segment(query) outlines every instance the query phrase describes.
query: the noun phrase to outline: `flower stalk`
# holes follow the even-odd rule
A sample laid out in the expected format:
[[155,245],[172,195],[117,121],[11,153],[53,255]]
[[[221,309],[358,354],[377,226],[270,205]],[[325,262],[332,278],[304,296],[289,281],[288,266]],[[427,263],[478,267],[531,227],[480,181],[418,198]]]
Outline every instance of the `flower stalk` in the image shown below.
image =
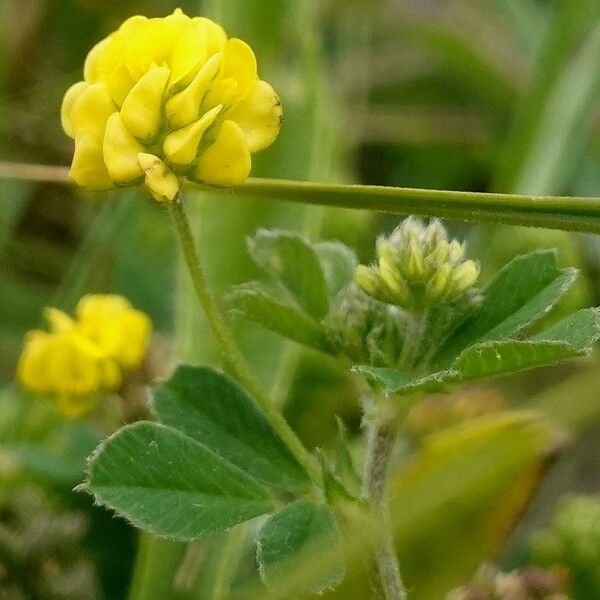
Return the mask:
[[[499,223],[585,233],[600,234],[600,197],[541,196],[503,193],[472,192],[365,185],[351,185],[259,178],[249,178],[246,182],[232,188],[236,196],[270,199],[320,206],[326,206],[378,211],[402,215],[432,216],[481,223]],[[71,184],[67,169],[61,166],[0,162],[0,179],[4,179]],[[231,189],[193,185],[196,190],[204,189],[227,196],[233,194]]]
[[396,428],[386,426],[374,419],[368,426],[368,434],[363,483],[363,493],[370,502],[373,518],[381,527],[382,534],[377,538],[377,545],[374,551],[375,559],[381,587],[386,600],[406,600],[406,591],[402,579],[399,565],[394,547],[393,528],[390,522],[387,491],[390,462],[395,444],[397,433]]
[[253,397],[273,428],[277,432],[296,459],[317,486],[322,487],[322,478],[320,468],[316,460],[311,456],[278,409],[263,390],[262,386],[249,366],[220,310],[212,293],[209,289],[206,276],[195,247],[188,219],[180,198],[167,205],[177,231],[186,264],[191,277],[194,289],[207,318],[209,324],[218,342],[221,346],[225,359],[230,365],[240,382]]

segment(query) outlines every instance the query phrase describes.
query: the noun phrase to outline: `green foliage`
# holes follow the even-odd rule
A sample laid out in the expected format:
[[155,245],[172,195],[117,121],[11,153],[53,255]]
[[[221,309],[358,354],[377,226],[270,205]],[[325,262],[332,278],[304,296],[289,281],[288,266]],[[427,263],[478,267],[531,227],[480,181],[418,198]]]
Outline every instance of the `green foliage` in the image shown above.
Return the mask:
[[398,370],[364,366],[356,367],[356,371],[366,376],[373,384],[382,386],[388,394],[403,395],[417,393],[445,391],[448,386],[519,371],[553,363],[568,358],[585,355],[591,351],[591,346],[600,336],[600,314],[598,309],[584,309],[568,317],[549,329],[538,334],[528,340],[502,339],[473,344],[463,351],[447,369],[421,377],[412,377]]
[[[401,559],[402,572],[412,600],[428,600],[446,597],[445,593],[468,578],[484,557],[489,557],[500,551],[506,535],[523,509],[536,486],[547,457],[547,451],[558,432],[537,413],[530,411],[511,411],[477,418],[429,436],[410,458],[394,472],[390,485],[390,507],[398,555]],[[356,536],[348,538],[348,575],[337,589],[325,595],[325,599],[356,600],[374,597],[370,589],[369,572],[361,561],[368,551],[364,543],[365,532],[361,528]]]
[[352,281],[356,267],[358,262],[354,251],[344,244],[334,241],[326,241],[316,243],[312,245],[318,256],[327,284],[329,295],[332,298]]
[[271,232],[260,230],[248,243],[249,252],[256,264],[277,280],[287,293],[283,300],[278,300],[262,289],[259,283],[250,283],[237,286],[230,297],[233,307],[247,318],[278,334],[312,348],[329,353],[334,353],[323,318],[329,314],[331,306],[339,292],[345,288],[352,279],[357,262],[354,251],[339,242],[326,242],[312,243],[298,235],[287,232]]
[[295,302],[311,316],[316,319],[322,318],[328,311],[329,304],[327,292],[327,283],[318,257],[310,244],[297,235],[283,232],[272,232],[260,229],[255,236],[248,241],[248,247],[251,255],[257,264],[270,274],[286,288]]
[[122,428],[103,442],[90,459],[86,488],[92,491],[97,501],[116,510],[136,526],[156,534],[182,540],[194,539],[227,529],[233,525],[271,511],[274,507],[274,500],[262,484],[202,444],[170,427],[158,423],[139,422]]
[[310,480],[287,448],[273,430],[248,394],[232,380],[212,368],[180,365],[171,377],[156,388],[153,393],[153,407],[160,422],[177,429],[266,485],[296,493],[306,491]]
[[[400,395],[444,391],[451,385],[519,371],[586,354],[600,334],[599,316],[595,309],[582,310],[528,339],[522,339],[528,328],[548,314],[573,283],[577,273],[575,269],[559,269],[554,251],[536,251],[516,258],[506,265],[481,292],[481,300],[472,294],[467,301],[449,302],[428,312],[421,320],[424,327],[423,342],[413,340],[416,333],[410,329],[406,314],[376,303],[380,310],[369,310],[361,292],[349,291],[353,261],[352,253],[338,246],[327,246],[328,261],[317,268],[319,279],[323,271],[335,274],[336,284],[328,287],[337,294],[330,313],[319,323],[293,306],[283,304],[248,286],[239,287],[234,297],[237,308],[247,316],[269,329],[294,340],[329,353],[340,351],[356,362],[371,362],[354,368],[375,385],[382,386],[387,393]],[[259,240],[269,239],[269,245],[261,244],[260,265],[277,264],[288,272],[298,271],[308,262],[301,256],[295,268],[296,255],[290,252],[283,262],[279,250],[273,250],[274,240],[289,240],[283,233],[267,235],[261,231]],[[399,368],[394,362],[402,362],[406,344],[415,345],[410,365],[421,365],[420,374]],[[311,248],[310,243],[293,236],[294,243],[302,246],[305,253]],[[359,338],[349,346],[349,335]],[[395,321],[394,336],[388,326]],[[336,335],[346,342],[336,343]],[[334,247],[336,259],[331,260]],[[318,255],[325,257],[322,248]]]
[[261,325],[267,329],[299,343],[323,351],[329,351],[329,347],[324,329],[321,324],[297,308],[276,300],[260,289],[257,285],[251,283],[237,287],[231,298],[236,308],[247,318]]
[[259,532],[257,546],[258,550],[257,555],[260,571],[268,587],[285,589],[287,593],[306,591],[321,593],[326,589],[335,587],[343,578],[345,572],[341,534],[331,510],[326,506],[300,500],[288,505],[268,519]]
[[10,492],[0,487],[0,566],[2,573],[0,580],[0,597],[10,600],[18,600],[27,598],[73,600],[84,598],[94,600],[101,598],[96,572],[89,551],[84,549],[84,540],[89,526],[83,512],[55,506],[49,492],[31,482],[10,488]]
[[573,283],[577,274],[574,269],[558,269],[555,253],[551,251],[539,251],[517,257],[507,264],[487,286],[483,291],[483,301],[479,307],[453,334],[446,344],[439,349],[433,361],[438,364],[446,364],[467,347],[477,342],[502,339],[519,334],[523,329],[537,321],[549,312],[560,298],[565,294]]
[[65,421],[55,408],[49,403],[32,398],[11,388],[0,390],[0,471],[7,481],[14,477],[23,476],[60,487],[64,486],[68,488],[80,481],[85,469],[85,459],[99,442],[101,438],[85,424]]
[[562,499],[551,524],[547,529],[535,533],[531,541],[531,555],[534,562],[548,567],[558,565],[569,569],[571,582],[571,592],[574,600],[584,600],[600,597],[600,498],[596,496],[570,496]]

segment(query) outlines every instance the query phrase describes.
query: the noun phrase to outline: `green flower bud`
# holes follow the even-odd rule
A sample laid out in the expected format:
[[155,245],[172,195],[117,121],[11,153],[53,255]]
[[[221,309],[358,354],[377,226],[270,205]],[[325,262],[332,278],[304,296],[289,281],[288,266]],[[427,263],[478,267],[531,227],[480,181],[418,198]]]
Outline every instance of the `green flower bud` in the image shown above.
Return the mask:
[[445,228],[439,219],[433,219],[429,224],[424,233],[424,241],[429,247],[434,248],[441,244],[447,243],[447,233]]
[[452,292],[454,296],[458,296],[468,289],[473,286],[479,275],[479,266],[474,260],[467,260],[455,268],[452,273]]
[[456,240],[452,240],[449,245],[448,257],[451,262],[456,264],[463,258],[464,254],[464,247],[461,243]]
[[[379,300],[383,296],[382,292],[381,277],[377,268],[363,265],[358,265],[355,272],[354,279],[356,284],[368,295]],[[385,299],[381,301],[386,301]]]
[[436,304],[447,295],[450,290],[451,278],[453,273],[450,263],[444,263],[437,269],[429,280],[426,285],[425,292],[426,297],[432,304]]
[[386,238],[380,238],[377,243],[378,265],[369,267],[359,266],[356,273],[356,282],[365,293],[381,301],[411,310],[423,310],[444,302],[451,302],[467,292],[475,283],[479,274],[478,264],[471,260],[463,261],[464,249],[462,244],[456,240],[449,240],[445,229],[440,221],[435,219],[427,226],[414,217],[409,217]]
[[397,265],[393,251],[390,245],[386,243],[379,246],[379,275],[385,285],[389,291],[388,297],[396,304],[407,306],[413,303],[410,290]]
[[406,248],[401,265],[402,265],[402,270],[405,276],[409,281],[417,283],[424,280],[426,273],[426,269],[423,244],[416,238],[411,236]]

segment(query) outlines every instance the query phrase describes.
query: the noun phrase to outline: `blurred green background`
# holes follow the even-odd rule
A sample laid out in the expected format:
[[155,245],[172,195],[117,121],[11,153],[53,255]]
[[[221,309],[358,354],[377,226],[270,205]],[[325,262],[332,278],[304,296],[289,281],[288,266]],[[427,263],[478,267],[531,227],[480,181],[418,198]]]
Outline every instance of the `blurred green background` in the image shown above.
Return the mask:
[[[245,38],[256,52],[261,76],[271,82],[282,97],[285,119],[281,136],[269,150],[256,157],[253,173],[259,176],[432,188],[600,196],[600,0],[215,0],[205,1],[1,0],[0,5],[0,161],[68,165],[73,144],[61,131],[59,112],[63,91],[80,78],[83,60],[90,47],[134,13],[163,17],[179,6],[188,14],[207,14],[223,23],[229,35]],[[101,198],[64,185],[0,179],[0,385],[0,475],[0,504],[10,507],[19,493],[27,493],[32,509],[53,523],[52,510],[71,520],[79,516],[84,520],[47,549],[68,572],[66,587],[28,592],[38,598],[125,598],[132,573],[135,532],[69,489],[81,479],[82,459],[105,431],[94,422],[75,426],[57,422],[46,406],[23,398],[13,386],[15,367],[26,330],[41,326],[41,309],[50,304],[70,311],[83,292],[118,292],[150,315],[174,359],[217,363],[219,358],[181,271],[165,209],[131,190]],[[536,451],[536,461],[512,464],[516,472],[499,469],[492,486],[477,488],[477,472],[468,482],[460,466],[475,450],[463,447],[453,483],[458,491],[474,484],[471,502],[451,526],[439,516],[443,502],[398,542],[407,554],[434,539],[445,539],[452,553],[409,560],[409,585],[417,598],[442,598],[446,590],[468,579],[479,562],[491,558],[510,568],[532,560],[531,532],[549,525],[558,500],[566,493],[600,493],[600,372],[597,358],[501,380],[461,401],[433,420],[434,432],[478,414],[519,407],[540,409],[553,424],[550,455]],[[363,261],[370,260],[376,234],[391,230],[399,220],[385,215],[190,195],[187,200],[199,246],[209,265],[212,283],[224,307],[230,285],[258,277],[245,253],[245,237],[259,227],[289,228],[314,238],[339,239],[355,247]],[[343,374],[328,361],[240,322],[237,333],[249,349],[260,343],[261,352],[250,355],[258,371],[285,407],[287,416],[309,446],[328,446],[335,433],[335,414],[345,418],[353,434],[359,434],[359,407]],[[541,230],[449,223],[454,234],[467,240],[470,254],[481,259],[484,281],[513,256],[538,247],[559,249],[560,263],[581,268],[581,279],[557,312],[600,303],[600,242],[594,237]],[[170,558],[148,586],[134,590],[133,598],[189,597],[172,582],[184,549],[173,544],[162,553]],[[37,544],[25,562],[13,562],[24,577],[46,580]],[[600,575],[585,576],[575,598],[600,598]],[[595,545],[597,563],[585,568],[600,572],[600,534]],[[511,486],[520,477],[532,484],[515,492]],[[0,564],[12,564],[6,548],[0,552]],[[532,499],[530,493],[542,470],[545,475]],[[199,584],[191,597],[207,598]],[[498,435],[497,444],[509,444],[512,438]],[[427,576],[437,585],[418,586]],[[432,488],[443,498],[452,490]],[[473,527],[487,533],[471,537]]]

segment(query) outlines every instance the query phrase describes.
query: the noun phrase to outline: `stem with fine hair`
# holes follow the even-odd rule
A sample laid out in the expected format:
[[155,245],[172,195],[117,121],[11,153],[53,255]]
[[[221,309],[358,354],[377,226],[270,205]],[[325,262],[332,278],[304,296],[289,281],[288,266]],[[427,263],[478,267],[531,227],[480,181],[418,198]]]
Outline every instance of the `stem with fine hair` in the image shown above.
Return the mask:
[[386,600],[406,600],[406,592],[402,578],[394,546],[393,529],[390,522],[387,493],[389,468],[392,454],[396,439],[396,427],[386,427],[375,418],[368,426],[368,435],[363,482],[363,493],[370,502],[373,517],[380,526],[381,534],[376,538],[375,559],[381,587]]
[[197,296],[202,306],[211,329],[222,349],[225,357],[241,383],[253,397],[271,425],[287,446],[298,462],[305,470],[315,484],[320,487],[322,482],[321,472],[317,462],[306,449],[280,412],[273,404],[248,364],[220,310],[214,297],[208,286],[205,273],[196,250],[188,219],[180,199],[177,199],[168,206],[178,234],[185,261]]

